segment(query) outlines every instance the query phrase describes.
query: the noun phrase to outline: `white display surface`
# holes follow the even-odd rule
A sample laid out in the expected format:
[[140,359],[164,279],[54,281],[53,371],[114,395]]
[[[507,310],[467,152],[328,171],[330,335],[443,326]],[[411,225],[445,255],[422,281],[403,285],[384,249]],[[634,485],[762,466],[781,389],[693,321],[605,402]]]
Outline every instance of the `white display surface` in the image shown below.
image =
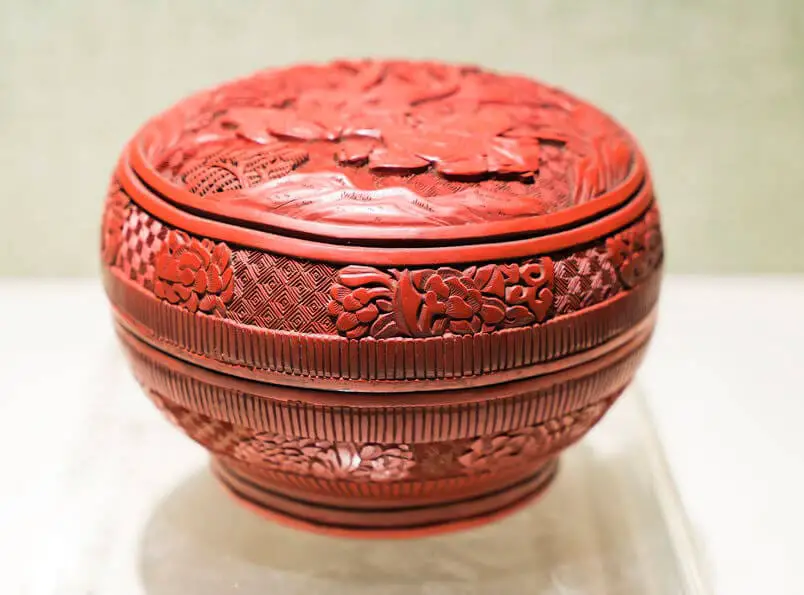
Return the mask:
[[3,282],[0,286],[0,378],[0,455],[5,476],[0,506],[0,576],[5,594],[82,594],[423,593],[665,594],[686,593],[804,593],[804,528],[802,470],[804,394],[804,280],[671,278],[667,279],[656,337],[638,380],[589,437],[564,455],[557,480],[540,501],[497,523],[474,530],[409,541],[351,540],[313,535],[278,526],[237,507],[211,479],[205,452],[162,419],[134,382],[116,343],[101,286],[92,282]]

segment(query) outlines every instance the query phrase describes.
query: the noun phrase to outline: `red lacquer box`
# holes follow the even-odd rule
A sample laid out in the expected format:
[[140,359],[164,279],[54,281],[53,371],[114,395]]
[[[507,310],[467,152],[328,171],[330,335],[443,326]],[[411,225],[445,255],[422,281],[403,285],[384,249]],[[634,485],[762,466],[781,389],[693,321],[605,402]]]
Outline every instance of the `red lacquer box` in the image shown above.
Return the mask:
[[481,523],[518,507],[543,491],[556,473],[558,455],[598,421],[632,379],[653,328],[661,275],[662,241],[651,181],[642,155],[629,134],[605,114],[564,92],[525,78],[439,63],[361,61],[270,70],[194,95],[147,123],[128,145],[115,172],[104,211],[102,238],[104,281],[121,341],[144,391],[172,422],[211,452],[216,477],[241,501],[269,515],[309,528],[361,535],[408,535]]

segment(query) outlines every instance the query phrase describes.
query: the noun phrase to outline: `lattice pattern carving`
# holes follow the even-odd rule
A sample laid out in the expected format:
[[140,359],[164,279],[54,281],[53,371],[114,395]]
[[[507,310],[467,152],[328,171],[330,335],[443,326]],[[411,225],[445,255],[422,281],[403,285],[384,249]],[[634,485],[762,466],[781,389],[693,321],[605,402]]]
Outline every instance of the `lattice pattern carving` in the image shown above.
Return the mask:
[[612,297],[621,291],[622,287],[614,267],[604,246],[596,246],[556,261],[554,267],[554,284],[555,294],[554,307],[556,315],[569,314],[602,302]]
[[127,277],[153,291],[154,283],[154,266],[155,256],[159,253],[168,234],[169,228],[159,221],[155,219],[136,205],[132,205],[123,224],[122,233],[123,240],[117,259],[116,265],[121,268]]
[[230,317],[244,324],[283,330],[291,330],[308,333],[334,334],[335,327],[327,312],[329,299],[328,290],[336,275],[336,270],[329,265],[299,260],[251,250],[235,250],[233,258],[233,266],[235,274],[235,291],[229,310]]

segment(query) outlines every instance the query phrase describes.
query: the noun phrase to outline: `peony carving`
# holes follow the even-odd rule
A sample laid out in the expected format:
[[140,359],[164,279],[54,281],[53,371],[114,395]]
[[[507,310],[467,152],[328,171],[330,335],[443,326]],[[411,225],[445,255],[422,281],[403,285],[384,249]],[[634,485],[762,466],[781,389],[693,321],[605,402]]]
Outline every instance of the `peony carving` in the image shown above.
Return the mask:
[[537,261],[520,264],[473,266],[463,270],[446,267],[436,269],[400,270],[393,269],[387,272],[364,266],[349,266],[339,271],[338,282],[332,285],[328,310],[341,334],[349,338],[369,336],[380,339],[400,336],[423,337],[472,334],[538,323],[545,320],[553,300],[553,262],[545,256]]
[[646,279],[660,265],[663,254],[663,245],[659,222],[658,210],[654,207],[649,210],[644,219],[630,228],[607,240],[607,247],[612,263],[616,268],[624,285],[630,288],[634,287]]
[[158,297],[192,312],[199,311],[220,316],[225,314],[226,306],[232,299],[234,288],[230,249],[223,243],[214,244],[210,239],[198,240],[181,231],[171,230],[155,262],[154,294]]
[[530,180],[539,168],[539,136],[553,137],[547,130],[537,131],[505,102],[508,89],[502,80],[495,86],[489,81],[484,97],[459,94],[464,73],[448,67],[436,67],[424,77],[416,77],[413,68],[402,64],[394,66],[376,64],[363,67],[354,77],[338,76],[331,87],[325,88],[317,81],[312,88],[302,88],[289,94],[280,106],[232,107],[220,118],[219,126],[253,142],[269,144],[277,140],[316,142],[333,142],[333,155],[340,164],[367,164],[370,169],[418,171],[432,166],[438,173],[448,176],[511,175]]
[[497,469],[520,463],[523,457],[534,459],[549,455],[579,439],[605,412],[609,405],[609,401],[603,401],[588,406],[582,409],[545,422],[541,424],[481,437],[471,443],[465,453],[458,458],[458,462],[468,470],[481,472],[491,469]]
[[339,272],[338,278],[340,282],[332,285],[330,291],[331,300],[328,305],[328,312],[334,318],[337,330],[349,338],[358,338],[368,334],[377,338],[395,336],[399,333],[395,321],[394,306],[392,302],[396,284],[391,276],[371,267],[355,266],[347,266]]
[[264,464],[285,472],[303,475],[309,475],[330,480],[375,481],[389,481],[403,479],[414,465],[413,454],[408,445],[398,445],[387,447],[374,444],[357,445],[352,443],[339,443],[323,440],[289,438],[276,434],[266,432],[257,434],[251,439],[240,444],[235,451],[236,457],[247,462]]

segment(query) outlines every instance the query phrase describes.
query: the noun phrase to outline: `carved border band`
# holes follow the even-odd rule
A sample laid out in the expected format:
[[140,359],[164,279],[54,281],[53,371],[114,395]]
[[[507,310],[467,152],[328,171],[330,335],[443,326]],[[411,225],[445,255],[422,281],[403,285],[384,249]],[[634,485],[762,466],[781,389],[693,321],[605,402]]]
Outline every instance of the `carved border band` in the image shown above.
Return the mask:
[[121,339],[137,379],[148,391],[167,396],[176,404],[198,415],[253,431],[342,442],[414,444],[474,437],[542,423],[565,413],[586,407],[605,397],[616,394],[629,383],[645,351],[646,337],[598,360],[549,377],[489,388],[497,398],[491,398],[485,388],[449,392],[455,401],[449,405],[439,400],[427,405],[427,393],[418,396],[421,405],[394,404],[392,394],[381,395],[373,404],[362,404],[364,395],[342,392],[304,391],[310,399],[319,395],[319,402],[306,402],[300,399],[281,398],[281,388],[230,377],[180,362],[121,331]]
[[[408,339],[349,339],[337,336],[311,335],[246,326],[216,317],[198,315],[163,302],[145,290],[108,271],[104,276],[107,292],[126,326],[144,338],[198,356],[197,363],[216,368],[215,362],[225,365],[228,373],[281,384],[299,384],[305,377],[349,381],[399,381],[477,377],[554,360],[601,345],[630,329],[648,317],[658,298],[661,271],[656,272],[637,288],[579,313],[558,317],[543,324],[488,333]],[[354,390],[372,390],[368,387],[353,386]]]

